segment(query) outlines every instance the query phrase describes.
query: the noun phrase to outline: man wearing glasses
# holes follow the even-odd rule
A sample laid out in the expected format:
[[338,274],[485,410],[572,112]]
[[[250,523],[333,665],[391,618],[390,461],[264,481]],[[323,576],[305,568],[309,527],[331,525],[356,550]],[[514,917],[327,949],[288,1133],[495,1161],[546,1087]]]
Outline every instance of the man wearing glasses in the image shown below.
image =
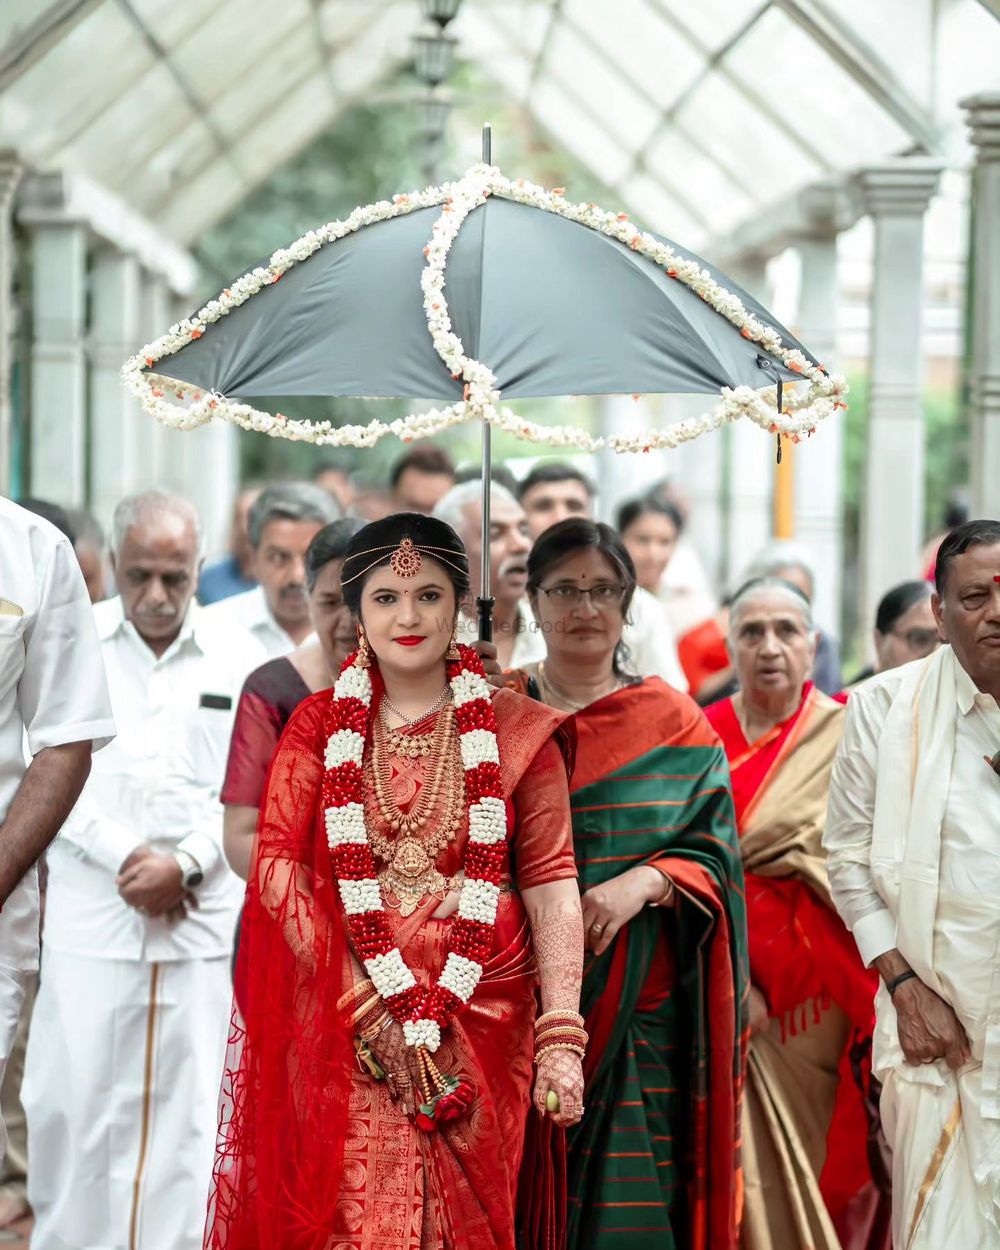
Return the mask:
[[[893,1155],[893,1241],[912,1250],[933,1250],[953,1246],[979,1250],[1000,1244],[1000,891],[1000,521],[978,519],[953,530],[940,547],[931,609],[945,646],[874,677],[851,695],[842,745],[833,771],[825,839],[832,895],[866,962],[876,967],[883,981],[877,998],[872,1070],[883,1083],[881,1117]],[[896,646],[934,648],[923,625],[895,625]]]

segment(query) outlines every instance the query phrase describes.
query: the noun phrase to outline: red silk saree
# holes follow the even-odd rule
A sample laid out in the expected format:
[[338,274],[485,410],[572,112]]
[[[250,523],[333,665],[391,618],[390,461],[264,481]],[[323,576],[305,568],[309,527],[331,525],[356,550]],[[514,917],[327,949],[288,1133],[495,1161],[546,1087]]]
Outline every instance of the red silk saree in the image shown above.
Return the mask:
[[[242,1011],[234,1011],[206,1245],[211,1250],[487,1250],[515,1250],[514,1207],[530,1095],[537,978],[527,919],[517,889],[574,875],[564,760],[553,738],[561,715],[503,690],[495,698],[503,785],[513,830],[511,885],[500,897],[494,951],[470,1005],[456,1016],[435,1059],[443,1070],[469,1075],[478,1092],[470,1114],[431,1133],[421,1132],[391,1099],[386,1085],[359,1069],[338,1001],[354,980],[326,839],[321,800],[329,691],[309,698],[294,713],[278,746],[261,812],[255,872],[251,874],[239,960]],[[432,918],[440,899],[429,895],[407,916],[388,910],[400,950],[419,979],[429,980],[440,972],[449,921]],[[415,801],[423,781],[421,758],[391,759],[391,785],[401,809]],[[460,869],[468,833],[465,823],[436,863],[446,877]],[[430,732],[432,716],[413,730]]]
[[842,730],[844,708],[808,683],[796,713],[755,743],[747,742],[730,698],[705,710],[729,757],[746,882],[751,980],[767,1000],[770,1025],[751,1037],[745,1114],[746,1206],[742,1241],[747,1250],[837,1250],[868,1245],[866,1231],[857,1239],[849,1231],[855,1221],[853,1206],[878,1207],[867,1150],[869,1125],[854,1068],[864,1068],[870,1048],[876,977],[862,965],[852,938],[832,906],[821,841],[831,769]]

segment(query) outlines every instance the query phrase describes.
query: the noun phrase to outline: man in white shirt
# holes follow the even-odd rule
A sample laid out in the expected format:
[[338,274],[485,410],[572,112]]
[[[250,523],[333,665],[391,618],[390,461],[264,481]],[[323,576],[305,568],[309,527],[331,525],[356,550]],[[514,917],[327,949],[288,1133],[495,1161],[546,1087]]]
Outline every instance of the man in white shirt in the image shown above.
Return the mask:
[[213,603],[206,609],[209,619],[229,629],[249,631],[264,648],[269,659],[286,655],[312,635],[305,576],[305,554],[312,539],[322,527],[341,518],[342,513],[335,499],[327,491],[310,483],[290,482],[266,487],[258,496],[249,510],[248,533],[253,553],[252,570],[259,584],[254,589]]
[[[595,486],[584,473],[566,462],[544,460],[536,464],[520,484],[519,499],[526,515],[532,541],[552,525],[574,517],[594,518]],[[658,676],[675,688],[686,693],[688,684],[678,657],[675,638],[666,612],[655,596],[638,586],[633,596],[622,641],[628,653],[629,666],[641,676]],[[532,629],[519,648],[516,666],[545,659],[544,641]],[[521,611],[526,621],[531,622],[530,611],[522,604]]]
[[23,1092],[32,1156],[28,1196],[37,1217],[32,1244],[38,1250],[199,1250],[212,1165],[219,1091],[230,1016],[229,955],[242,889],[221,853],[222,812],[218,800],[234,712],[242,681],[265,653],[247,633],[223,629],[192,601],[201,557],[198,515],[188,501],[151,491],[122,501],[115,513],[112,555],[120,596],[93,608],[118,728],[115,744],[99,756],[79,801],[50,852],[41,985],[29,1043]]
[[[88,595],[71,543],[52,524],[0,497],[0,901],[0,1081],[14,1039],[27,975],[38,968],[39,908],[36,861],[55,836],[78,797],[91,769],[91,754],[114,737],[115,728]],[[7,1141],[0,1123],[0,1156]],[[25,762],[25,741],[32,761]]]
[[[525,597],[527,581],[527,557],[532,543],[525,513],[511,493],[498,482],[491,483],[489,536],[493,593],[495,600],[493,619],[493,639],[502,669],[516,668],[545,656],[543,636],[535,630]],[[480,479],[472,479],[453,487],[437,504],[434,515],[452,526],[461,538],[469,557],[473,599],[484,593],[481,589],[482,523],[482,484]],[[470,644],[477,638],[478,626],[474,616],[461,615],[458,624],[460,640]]]
[[833,898],[865,961],[877,968],[883,980],[876,1002],[873,1070],[883,1083],[882,1120],[893,1155],[893,1245],[908,1250],[993,1250],[1000,1242],[1000,852],[1000,521],[972,521],[946,537],[938,557],[933,608],[946,646],[927,658],[878,675],[851,694],[842,744],[832,777],[825,842]]

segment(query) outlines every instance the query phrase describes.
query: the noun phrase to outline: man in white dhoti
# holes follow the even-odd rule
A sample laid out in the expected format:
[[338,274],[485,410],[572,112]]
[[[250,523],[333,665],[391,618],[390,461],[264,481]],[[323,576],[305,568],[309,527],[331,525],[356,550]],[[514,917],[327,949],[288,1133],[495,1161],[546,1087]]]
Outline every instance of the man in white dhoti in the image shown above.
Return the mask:
[[221,855],[222,812],[218,799],[236,701],[244,678],[265,656],[248,634],[213,628],[193,601],[202,544],[197,514],[187,501],[152,492],[125,500],[116,511],[112,555],[120,596],[94,608],[119,736],[97,760],[80,800],[50,851],[41,982],[29,1044],[22,1096],[28,1119],[31,1159],[28,1194],[36,1214],[33,1250],[197,1250],[201,1245],[230,1007],[229,955],[242,888]]
[[[91,753],[113,738],[115,729],[89,598],[70,541],[50,523],[0,497],[0,902],[0,1081],[15,1037],[27,975],[38,968],[39,908],[36,861],[51,841],[79,796],[91,767]],[[7,1139],[0,1122],[0,1158]],[[32,761],[26,764],[25,743]]]
[[1000,521],[973,521],[946,537],[938,557],[933,608],[946,645],[930,657],[879,675],[850,695],[844,737],[832,777],[825,842],[833,897],[866,962],[875,965],[884,981],[878,995],[872,1069],[883,1083],[882,1119],[893,1154],[893,1234],[895,1250],[995,1250],[1000,1241],[1000,773]]

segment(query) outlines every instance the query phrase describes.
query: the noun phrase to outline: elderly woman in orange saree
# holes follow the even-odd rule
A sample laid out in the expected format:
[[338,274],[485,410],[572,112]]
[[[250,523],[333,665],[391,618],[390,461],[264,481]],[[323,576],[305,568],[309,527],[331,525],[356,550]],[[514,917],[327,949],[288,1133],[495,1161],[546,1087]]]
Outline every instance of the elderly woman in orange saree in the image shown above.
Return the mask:
[[808,679],[816,648],[808,601],[796,587],[779,579],[765,578],[750,583],[737,594],[731,607],[730,643],[741,692],[706,709],[708,719],[721,738],[729,760],[746,882],[751,978],[751,1033],[744,1110],[745,1202],[742,1241],[745,1250],[851,1250],[884,1245],[888,1209],[875,1192],[867,1151],[868,1124],[862,1092],[852,1073],[870,1046],[875,978],[862,966],[851,938],[833,908],[821,844],[832,765],[842,730],[844,707],[822,694]]
[[[362,625],[360,650],[347,659],[334,689],[307,698],[292,715],[271,766],[250,877],[238,966],[244,991],[233,1024],[205,1246],[223,1250],[514,1250],[518,1178],[531,1104],[549,1125],[569,1126],[582,1115],[584,1034],[578,1008],[584,952],[563,756],[554,738],[562,716],[508,690],[490,691],[473,651],[453,642],[458,603],[468,586],[467,557],[454,530],[434,518],[402,513],[368,526],[352,538],[342,565],[343,597]],[[558,1234],[566,1200],[556,1151],[536,1152],[526,1220],[532,1246]]]

